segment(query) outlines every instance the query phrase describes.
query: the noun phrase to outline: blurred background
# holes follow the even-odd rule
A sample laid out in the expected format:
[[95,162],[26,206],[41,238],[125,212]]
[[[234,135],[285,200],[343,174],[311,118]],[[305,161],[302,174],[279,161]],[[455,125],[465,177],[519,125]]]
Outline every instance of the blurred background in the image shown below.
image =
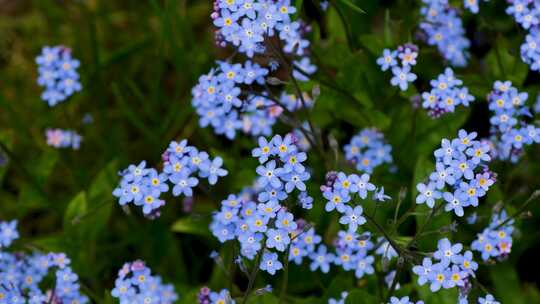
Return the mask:
[[[228,58],[234,51],[214,46],[211,1],[155,0],[143,1],[105,0],[0,0],[0,171],[0,220],[18,219],[22,240],[17,242],[18,250],[62,251],[69,255],[87,293],[98,303],[112,303],[109,294],[118,270],[124,262],[142,258],[153,271],[175,285],[183,303],[194,303],[197,292],[204,284],[219,290],[230,285],[220,269],[209,256],[212,250],[221,251],[225,257],[232,249],[219,244],[207,229],[211,213],[229,193],[235,193],[252,183],[257,163],[249,154],[257,140],[240,135],[233,142],[198,126],[198,118],[191,105],[191,89],[201,74],[209,72],[215,60]],[[389,168],[379,168],[372,178],[394,198],[403,187],[410,189],[433,168],[432,152],[444,137],[455,137],[459,128],[489,136],[489,112],[485,98],[495,80],[511,80],[518,89],[529,93],[528,105],[533,104],[540,89],[540,78],[519,59],[519,47],[526,35],[505,12],[506,1],[493,1],[483,6],[479,15],[463,14],[468,39],[472,42],[470,63],[467,68],[454,70],[477,99],[471,108],[462,108],[437,120],[412,107],[410,97],[429,88],[429,80],[441,73],[446,65],[436,50],[417,40],[420,1],[402,0],[370,0],[354,1],[365,13],[354,10],[343,1],[337,1],[338,10],[331,8],[324,14],[318,9],[319,1],[296,1],[300,17],[311,25],[312,57],[320,70],[313,78],[327,80],[353,95],[355,101],[323,85],[312,113],[313,120],[321,129],[325,138],[336,138],[338,153],[356,132],[366,127],[379,127],[392,147],[396,172],[389,173]],[[142,160],[159,167],[162,153],[171,140],[184,139],[211,155],[223,157],[229,175],[209,190],[198,189],[192,203],[168,196],[160,218],[153,220],[144,219],[138,209],[122,209],[111,194],[119,181],[117,171]],[[532,204],[530,218],[518,221],[512,253],[506,262],[481,266],[480,279],[504,303],[540,303],[540,267],[537,258],[540,254],[540,205]],[[540,184],[540,147],[532,146],[518,164],[496,162],[490,166],[500,179],[477,211],[487,217],[472,227],[459,218],[455,239],[469,244],[483,228],[494,205],[501,202],[508,211],[515,210]],[[80,71],[83,90],[53,109],[40,99],[35,58],[46,45],[63,45],[72,49],[73,57],[81,61]],[[290,276],[291,302],[313,303],[339,291],[343,282],[333,279],[343,275],[350,286],[374,287],[372,279],[355,281],[352,274],[334,271],[324,276],[293,265]],[[384,47],[394,47],[407,42],[419,43],[420,53],[415,73],[420,76],[413,89],[403,93],[388,85],[389,76],[381,72],[375,62]],[[301,215],[316,224],[316,229],[329,245],[338,228],[337,218],[323,211],[323,201],[318,190],[326,171],[317,155],[310,155],[309,165],[315,170],[309,189],[315,198],[314,209]],[[44,133],[47,128],[74,129],[84,137],[80,151],[60,150],[47,146]],[[417,223],[414,217],[404,225],[402,235],[411,235]],[[259,286],[280,281],[279,277],[260,276]],[[455,293],[452,298],[441,296],[425,303],[454,303]],[[381,223],[394,211],[389,206],[376,217]],[[275,134],[290,131],[285,125],[276,125]],[[404,292],[413,288],[409,278],[402,283]],[[246,280],[239,276],[234,283],[245,288]],[[403,204],[412,204],[410,190]],[[449,215],[438,223],[453,221]],[[331,154],[334,148],[327,144],[326,151]],[[433,242],[425,242],[427,248],[435,247]]]

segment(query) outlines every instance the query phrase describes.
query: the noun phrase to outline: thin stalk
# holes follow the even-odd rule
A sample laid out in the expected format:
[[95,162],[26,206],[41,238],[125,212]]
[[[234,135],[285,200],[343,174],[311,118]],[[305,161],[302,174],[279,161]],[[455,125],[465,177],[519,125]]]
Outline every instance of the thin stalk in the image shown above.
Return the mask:
[[505,225],[513,219],[522,214],[531,202],[536,201],[534,200],[540,196],[540,190],[536,190],[527,200],[525,203],[523,203],[513,215],[509,217],[494,228],[494,230],[498,229],[503,226]]
[[[249,277],[248,286],[245,292],[242,300],[242,304],[248,303],[247,302],[247,301],[253,289],[254,283],[259,270],[259,266],[261,257],[265,249],[261,249],[257,255],[255,261],[254,268],[250,274]],[[263,245],[265,242],[265,238],[263,238]]]
[[436,208],[433,208],[431,212],[428,217],[428,218],[416,233],[412,240],[407,244],[406,248],[410,248],[418,239],[419,237],[432,220],[436,213],[442,208],[443,204],[439,204]]
[[389,235],[384,229],[384,228],[377,223],[371,216],[366,213],[365,212],[364,216],[370,224],[374,226],[385,238],[396,251],[400,256],[403,251],[403,250]]
[[285,252],[284,268],[284,272],[282,285],[280,293],[279,302],[279,303],[283,303],[284,298],[285,300],[287,290],[288,282],[289,259],[291,241],[287,247],[286,254]]
[[[391,297],[393,294],[397,286],[398,280],[399,275],[401,274],[401,269],[402,271],[403,264],[398,262],[398,264],[395,275],[391,284],[391,286],[388,292],[386,302],[389,302]],[[398,257],[399,260],[402,257]]]

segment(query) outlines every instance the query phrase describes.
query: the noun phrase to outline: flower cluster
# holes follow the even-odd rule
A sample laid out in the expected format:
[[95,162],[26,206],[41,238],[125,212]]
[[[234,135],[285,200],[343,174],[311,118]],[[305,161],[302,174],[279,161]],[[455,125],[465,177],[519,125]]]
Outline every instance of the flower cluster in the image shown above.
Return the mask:
[[327,183],[321,187],[324,198],[328,200],[324,208],[328,212],[335,210],[342,214],[342,215],[339,221],[342,224],[348,225],[349,231],[356,232],[358,226],[363,225],[366,221],[362,215],[363,209],[361,205],[352,206],[348,204],[351,200],[351,195],[357,194],[362,199],[366,199],[368,196],[368,192],[376,191],[376,186],[369,182],[370,177],[367,173],[360,176],[356,174],[347,175],[343,172],[338,173],[332,173],[327,175]]
[[294,190],[299,190],[298,201],[305,207],[310,207],[313,199],[307,195],[305,182],[309,179],[310,175],[302,163],[307,159],[306,153],[297,151],[297,147],[293,144],[291,134],[284,137],[276,135],[269,142],[264,137],[259,138],[259,147],[252,150],[252,155],[258,158],[261,165],[257,167],[256,171],[259,176],[254,189],[248,189],[238,196],[232,195],[222,202],[220,211],[214,213],[210,229],[220,242],[237,239],[241,246],[241,255],[251,260],[262,250],[262,260],[259,268],[271,274],[282,268],[282,264],[277,260],[278,254],[269,250],[271,249],[282,252],[290,248],[290,259],[301,264],[302,258],[314,251],[314,244],[320,242],[321,238],[315,234],[314,230],[295,220],[293,214],[279,203],[285,202]]
[[515,20],[519,24],[526,30],[528,31],[525,40],[522,44],[520,50],[522,60],[530,66],[531,70],[536,71],[540,71],[540,12],[540,5],[537,1],[521,0],[515,0],[507,2],[511,3],[506,10],[507,14],[511,15]]
[[235,304],[236,302],[231,296],[229,291],[226,289],[222,289],[221,291],[217,292],[211,290],[207,287],[203,287],[199,292],[197,298],[199,304]]
[[[369,251],[375,248],[375,244],[370,241],[371,235],[368,231],[361,234],[350,230],[346,231],[339,231],[338,236],[334,243],[336,251],[334,260],[334,264],[341,267],[346,271],[353,271],[358,280],[366,275],[370,275],[374,273],[374,261],[375,259],[373,255],[368,254]],[[378,249],[382,247],[381,245]]]
[[247,134],[255,136],[261,135],[268,136],[272,134],[272,127],[284,110],[295,111],[303,107],[312,107],[312,99],[305,93],[301,99],[285,93],[276,98],[265,90],[261,92],[254,90],[253,85],[265,85],[265,78],[268,74],[269,70],[247,60],[244,64],[232,64],[225,62],[218,62],[218,68],[211,70],[208,74],[200,76],[198,84],[192,90],[192,103],[199,117],[199,123],[201,127],[211,126],[216,134],[224,135],[230,139],[235,139],[236,133],[240,130]]
[[160,276],[151,276],[151,270],[147,267],[143,261],[138,260],[131,263],[125,263],[118,273],[118,277],[115,281],[115,286],[111,293],[113,297],[118,299],[120,304],[143,303],[151,303],[172,304],[179,298],[175,292],[172,284],[163,284]]
[[74,131],[70,130],[54,129],[47,129],[45,133],[47,145],[51,146],[55,148],[70,148],[76,150],[80,149],[81,140],[82,142],[82,137]]
[[[277,70],[281,61],[286,61],[284,54],[293,56],[287,67],[295,81],[309,81],[307,76],[314,73],[317,69],[307,56],[309,41],[302,38],[302,34],[310,29],[299,22],[293,22],[290,15],[295,14],[296,8],[287,0],[272,1],[268,0],[253,0],[241,1],[215,0],[214,11],[211,16],[218,29],[216,38],[220,46],[231,44],[250,58],[269,49],[273,54],[267,69],[249,60],[242,64],[235,64],[217,61],[219,67],[200,77],[199,82],[192,90],[192,104],[196,109],[201,127],[212,126],[216,134],[222,134],[231,139],[235,138],[237,131],[241,130],[245,133],[255,136],[263,135],[269,137],[272,133],[272,127],[283,111],[294,111],[309,106],[310,97],[305,96],[293,96],[283,93],[277,97],[265,88],[258,88],[253,85],[266,86],[266,82],[274,85],[282,82],[276,77],[265,79],[271,71]],[[276,35],[279,46],[272,46]],[[283,48],[280,41],[284,42]]]
[[290,133],[292,137],[294,143],[298,148],[301,151],[308,152],[311,148],[311,144],[308,138],[305,133],[305,132],[309,132],[313,133],[308,123],[304,122],[301,127],[303,129],[297,128],[293,129],[291,133]]
[[300,22],[293,22],[290,16],[296,12],[296,8],[290,4],[290,0],[281,0],[277,1],[263,0],[234,1],[226,0],[216,0],[214,4],[214,11],[211,16],[214,20],[214,25],[219,28],[217,36],[218,41],[224,41],[238,48],[239,51],[250,57],[257,53],[262,53],[266,50],[265,43],[265,38],[277,36],[284,41],[284,50],[289,53],[295,53],[300,56],[305,54],[306,49],[309,45],[309,41],[302,38],[302,27]]
[[345,304],[346,298],[348,297],[348,293],[347,291],[343,291],[340,295],[340,298],[335,299],[331,298],[328,300],[328,304]]
[[421,204],[426,203],[429,208],[434,208],[436,200],[443,198],[446,203],[444,210],[448,212],[452,211],[460,217],[464,215],[464,207],[471,206],[478,207],[479,199],[484,196],[490,187],[495,181],[495,177],[485,164],[491,160],[490,153],[490,144],[476,140],[477,132],[468,133],[464,130],[458,131],[458,138],[452,140],[442,139],[441,147],[434,152],[436,160],[435,170],[430,174],[428,183],[419,183],[416,187],[419,193],[416,198],[416,203]]
[[475,250],[480,252],[483,260],[485,261],[491,258],[503,259],[510,253],[512,245],[512,233],[514,228],[513,226],[514,220],[509,218],[504,210],[499,213],[496,213],[492,216],[491,221],[487,228],[485,228],[483,232],[478,235],[476,240],[472,242],[471,249]]
[[540,129],[533,124],[525,123],[522,117],[532,117],[529,109],[525,104],[529,94],[520,92],[508,81],[502,82],[496,80],[493,91],[488,96],[489,108],[494,114],[490,120],[492,127],[491,131],[492,135],[491,140],[494,146],[493,154],[496,158],[516,162],[522,154],[525,146],[535,143],[540,143]]
[[[474,14],[477,14],[479,11],[479,1],[481,0],[463,0],[464,7]],[[484,0],[484,2],[488,2],[490,0]]]
[[380,165],[385,163],[392,164],[392,154],[391,156],[392,147],[385,142],[383,133],[375,129],[366,128],[362,130],[351,139],[350,143],[344,146],[345,153],[345,157],[347,160],[355,165],[357,170],[369,173],[372,173],[375,168]]
[[78,60],[72,58],[71,53],[71,49],[61,46],[49,47],[47,46],[42,49],[42,53],[35,58],[38,65],[39,76],[37,81],[39,85],[45,88],[45,90],[40,97],[50,105],[48,106],[54,106],[59,103],[64,101],[74,93],[80,91],[82,88],[77,70],[80,64]]
[[389,301],[388,304],[424,304],[424,302],[423,301],[419,301],[415,302],[414,301],[410,301],[409,297],[407,296],[400,298],[398,298],[394,296],[393,295],[390,299],[390,303]]
[[481,304],[501,304],[500,302],[496,301],[493,295],[489,294],[488,293],[485,298],[481,297],[478,298],[478,303]]
[[413,82],[418,78],[415,74],[411,72],[411,68],[417,64],[416,59],[418,55],[418,46],[411,44],[406,44],[399,47],[395,50],[384,49],[382,56],[377,59],[377,64],[381,66],[381,70],[384,71],[391,69],[393,76],[391,79],[391,86],[398,86],[403,91],[407,90],[409,82]]
[[446,113],[455,111],[456,106],[461,105],[468,107],[470,102],[474,101],[474,97],[471,95],[466,87],[461,87],[463,82],[455,77],[452,68],[446,68],[444,73],[440,74],[437,78],[430,81],[432,88],[430,92],[422,92],[422,98],[423,100],[422,107],[428,110],[428,114],[432,117],[438,117]]
[[[80,286],[78,282],[78,277],[69,266],[70,260],[62,253],[52,253],[44,254],[37,252],[30,255],[23,253],[12,253],[3,251],[19,236],[16,229],[17,221],[0,222],[0,303],[29,303],[33,304],[58,303],[77,303],[81,304],[88,303],[88,298],[80,293]],[[50,284],[48,277],[52,277],[52,285],[45,291],[41,289]]]
[[433,257],[436,263],[432,259],[427,257],[423,259],[422,265],[417,265],[413,267],[413,271],[418,277],[418,284],[421,286],[428,283],[432,292],[436,292],[442,288],[447,289],[455,287],[462,288],[469,284],[469,277],[474,277],[474,273],[477,269],[478,265],[473,259],[473,255],[471,251],[462,252],[463,246],[459,243],[453,244],[445,238],[438,241],[438,249],[434,252]]
[[468,49],[470,45],[470,41],[465,36],[465,32],[461,20],[458,16],[457,11],[448,4],[448,0],[423,0],[424,4],[421,9],[421,13],[425,19],[419,26],[427,36],[427,44],[436,46],[442,55],[451,65],[460,67],[467,65]]
[[203,151],[199,151],[196,147],[187,145],[187,139],[179,142],[172,141],[163,155],[163,171],[159,172],[153,168],[146,168],[146,162],[142,161],[139,165],[131,165],[126,169],[119,173],[122,178],[119,186],[113,191],[113,195],[119,199],[119,204],[123,206],[129,203],[141,206],[145,215],[159,215],[158,209],[166,203],[160,199],[160,195],[169,190],[169,183],[171,183],[173,196],[178,196],[183,195],[187,197],[193,197],[193,188],[198,185],[199,181],[195,174],[202,178],[208,179],[209,184],[213,185],[217,183],[218,178],[228,175],[228,171],[222,168],[223,161],[219,156],[211,160],[207,152]]

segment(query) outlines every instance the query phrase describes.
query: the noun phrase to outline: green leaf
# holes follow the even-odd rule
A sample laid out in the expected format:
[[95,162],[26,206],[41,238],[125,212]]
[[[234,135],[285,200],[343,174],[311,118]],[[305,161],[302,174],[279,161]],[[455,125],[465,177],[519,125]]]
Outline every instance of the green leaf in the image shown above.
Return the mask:
[[79,221],[80,221],[82,216],[87,212],[87,204],[86,193],[83,191],[81,191],[71,200],[66,209],[64,216],[64,229],[68,229]]
[[365,14],[367,13],[350,0],[341,0],[341,2],[348,6],[355,11],[359,13]]
[[419,298],[418,300],[423,300],[427,304],[455,304],[457,300],[458,296],[458,288],[446,289],[442,289],[436,292],[431,292],[428,284],[426,285],[417,287]]
[[336,276],[332,281],[326,291],[324,298],[327,300],[331,298],[341,298],[341,294],[343,291],[350,290],[350,287],[351,289],[353,284],[349,277],[343,276]]
[[384,48],[384,45],[381,39],[380,35],[369,33],[370,34],[366,34],[360,35],[359,39],[363,46],[365,46],[371,53],[373,55],[379,57],[382,52]]
[[279,303],[279,301],[277,297],[271,293],[266,293],[264,294],[259,296],[255,295],[252,295],[247,302],[247,303],[252,304],[275,304]]
[[525,80],[527,76],[529,68],[519,57],[511,52],[512,48],[506,39],[502,37],[498,37],[492,49],[486,57],[486,65],[490,67],[489,71],[492,75],[492,79],[509,79],[514,85],[519,87]]
[[416,187],[417,184],[426,180],[429,178],[429,174],[433,171],[434,167],[433,163],[423,156],[419,156],[416,162],[416,164],[414,170],[413,184],[411,186],[413,199],[418,195]]
[[213,238],[208,228],[210,222],[209,218],[203,218],[185,217],[178,220],[172,225],[171,230],[175,232],[189,234],[197,235],[209,238]]
[[107,198],[112,198],[112,192],[116,185],[118,181],[117,171],[118,169],[118,165],[116,160],[112,160],[99,172],[92,182],[89,188],[88,194],[89,200],[93,201],[102,199]]
[[519,280],[518,275],[514,267],[513,267],[507,263],[501,263],[492,268],[492,271],[490,272],[491,278],[495,286],[494,290],[496,298],[502,303],[509,304],[522,304],[527,303],[524,298],[520,296],[515,296],[522,294]]
[[350,291],[345,301],[345,304],[356,304],[360,303],[367,304],[377,304],[378,302],[377,298],[374,296],[370,294],[365,290],[361,289],[357,289]]
[[35,173],[37,181],[43,184],[46,182],[59,158],[58,150],[52,149],[47,149],[41,154],[33,167],[32,173]]

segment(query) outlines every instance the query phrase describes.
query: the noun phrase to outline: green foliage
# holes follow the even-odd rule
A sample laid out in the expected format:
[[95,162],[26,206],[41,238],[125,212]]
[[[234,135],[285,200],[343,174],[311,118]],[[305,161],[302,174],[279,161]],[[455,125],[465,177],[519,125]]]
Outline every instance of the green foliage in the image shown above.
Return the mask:
[[[118,269],[127,261],[142,259],[167,282],[172,282],[181,296],[178,303],[195,303],[199,289],[207,285],[216,290],[230,287],[236,300],[242,297],[247,284],[246,276],[232,261],[240,249],[231,243],[221,247],[208,229],[212,213],[229,193],[236,193],[253,182],[257,161],[249,156],[256,141],[241,135],[232,142],[199,127],[197,114],[191,105],[191,89],[200,75],[212,69],[215,59],[225,60],[233,55],[232,49],[215,47],[211,19],[212,1],[172,0],[128,1],[127,0],[47,1],[0,1],[0,146],[10,160],[6,166],[0,166],[0,220],[19,219],[21,239],[16,249],[67,252],[87,291],[91,292],[96,303],[117,303],[110,295]],[[474,16],[464,11],[462,16],[473,44],[469,66],[454,70],[476,99],[473,106],[434,120],[411,105],[411,98],[429,89],[429,82],[447,67],[436,49],[421,42],[418,64],[413,70],[420,77],[406,93],[389,85],[390,77],[374,63],[383,50],[408,42],[417,42],[420,1],[332,0],[327,12],[318,16],[308,7],[318,7],[319,1],[295,1],[298,16],[310,23],[311,57],[319,70],[304,88],[319,85],[321,93],[309,115],[313,123],[320,128],[324,150],[310,152],[308,164],[314,170],[308,188],[315,200],[313,209],[300,215],[313,223],[327,245],[331,244],[340,228],[337,215],[325,212],[323,199],[319,191],[325,172],[345,166],[341,149],[360,128],[377,127],[393,147],[395,172],[386,167],[375,170],[372,180],[394,198],[376,209],[373,201],[366,201],[365,208],[402,247],[413,245],[426,252],[433,251],[438,238],[445,236],[468,245],[485,226],[486,217],[473,226],[445,212],[423,227],[431,211],[424,205],[415,205],[416,185],[426,179],[435,166],[433,152],[443,138],[454,137],[459,128],[475,129],[480,126],[485,137],[489,132],[485,97],[495,80],[508,80],[528,93],[530,106],[540,88],[537,78],[522,61],[518,52],[525,35],[504,12],[506,3],[482,2],[481,14]],[[196,190],[193,213],[183,212],[182,200],[168,195],[160,219],[145,220],[137,208],[121,208],[111,193],[119,181],[118,172],[129,164],[145,160],[152,166],[160,166],[161,154],[171,140],[184,138],[214,156],[221,155],[230,174],[209,191]],[[357,281],[352,273],[333,268],[328,275],[309,271],[307,261],[300,268],[291,262],[286,293],[280,300],[282,273],[274,277],[260,273],[255,282],[255,289],[272,283],[274,293],[251,297],[247,303],[327,303],[329,298],[339,298],[342,291],[350,291],[346,303],[383,303],[388,288],[378,278],[396,267],[395,260],[384,266],[377,259],[375,275]],[[512,255],[495,265],[480,265],[478,280],[503,303],[540,303],[538,276],[531,278],[532,266],[538,253],[538,221],[519,219]],[[34,83],[37,74],[34,59],[43,45],[66,44],[81,61],[82,91],[58,107],[50,108],[40,100],[41,88]],[[479,215],[488,215],[497,203],[513,213],[540,184],[540,149],[531,146],[517,165],[494,163],[490,168],[499,175],[497,182],[477,209]],[[438,304],[456,303],[457,290],[430,292],[428,286],[417,286],[415,275],[408,275],[409,263],[399,278],[401,289],[394,294]],[[77,129],[85,138],[79,151],[57,150],[45,145],[44,130],[53,127]],[[453,235],[440,230],[457,220],[459,232]],[[223,265],[217,265],[209,256],[213,249],[221,254]],[[431,233],[411,244],[414,234],[420,230]],[[530,212],[538,219],[540,204],[530,204]],[[404,194],[399,210],[395,210],[398,194],[403,188]],[[274,129],[282,134],[291,130],[283,123]],[[94,117],[91,125],[81,122],[86,113]],[[395,228],[394,216],[403,223]],[[485,291],[475,291],[471,296],[483,295]],[[235,273],[232,281],[227,272]],[[463,1],[450,1],[459,6]],[[290,84],[283,87],[292,92]]]

